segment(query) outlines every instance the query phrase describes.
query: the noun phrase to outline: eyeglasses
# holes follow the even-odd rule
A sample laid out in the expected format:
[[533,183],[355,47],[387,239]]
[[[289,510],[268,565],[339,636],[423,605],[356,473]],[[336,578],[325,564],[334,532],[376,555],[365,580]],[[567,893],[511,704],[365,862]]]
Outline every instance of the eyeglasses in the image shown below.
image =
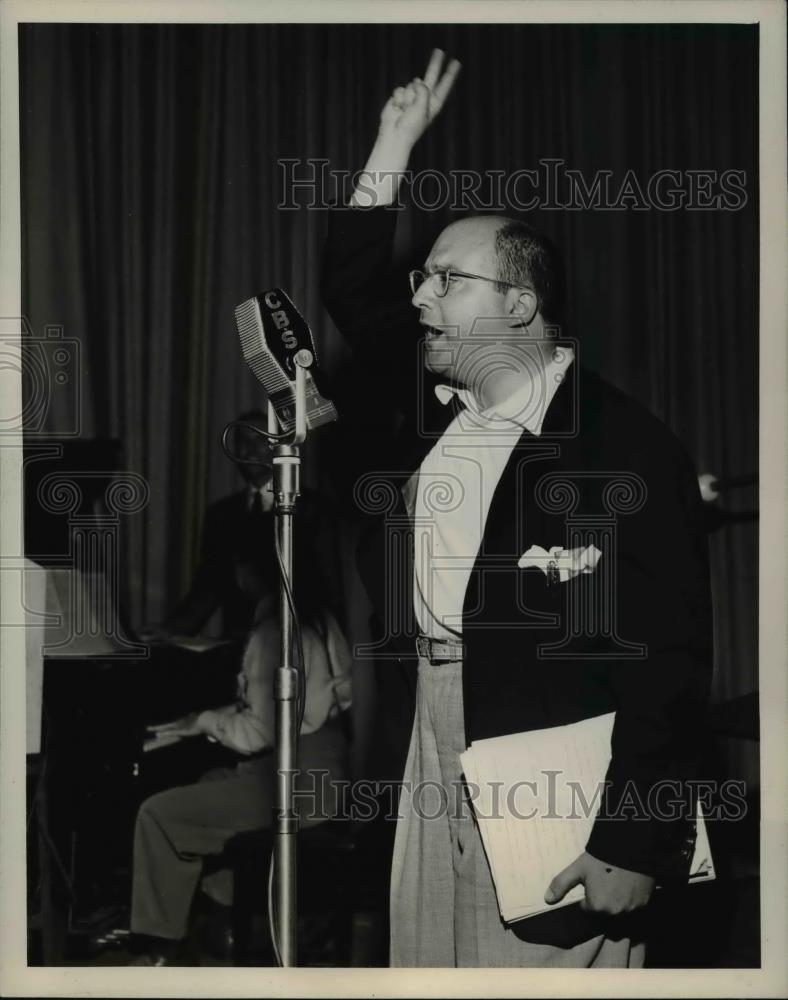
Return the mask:
[[412,295],[428,280],[434,280],[434,289],[436,297],[442,297],[446,296],[453,278],[458,277],[481,280],[510,287],[521,287],[521,286],[480,275],[466,272],[448,266],[428,273],[420,269],[414,269],[409,272],[409,282]]

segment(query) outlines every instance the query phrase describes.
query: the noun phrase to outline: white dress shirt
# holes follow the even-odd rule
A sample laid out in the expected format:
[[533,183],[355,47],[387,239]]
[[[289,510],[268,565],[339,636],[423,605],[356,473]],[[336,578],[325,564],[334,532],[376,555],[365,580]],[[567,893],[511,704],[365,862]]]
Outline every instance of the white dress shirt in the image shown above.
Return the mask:
[[[280,665],[280,633],[277,621],[269,617],[255,626],[250,634],[243,654],[241,670],[237,678],[237,701],[221,708],[204,711],[199,715],[198,724],[208,735],[236,752],[247,755],[275,745],[275,709],[272,695],[274,674]],[[304,715],[300,733],[304,735],[318,731],[328,720],[351,705],[351,686],[352,656],[347,640],[337,621],[328,610],[321,612],[320,631],[313,625],[303,624],[302,637],[305,657],[306,695]]]
[[492,497],[513,450],[524,430],[540,436],[545,415],[556,391],[574,357],[572,348],[556,348],[551,360],[503,402],[481,411],[471,391],[439,384],[434,391],[445,405],[455,393],[467,408],[459,412],[402,491],[414,524],[414,606],[421,633],[433,638],[449,638],[461,636],[464,597],[481,544]]

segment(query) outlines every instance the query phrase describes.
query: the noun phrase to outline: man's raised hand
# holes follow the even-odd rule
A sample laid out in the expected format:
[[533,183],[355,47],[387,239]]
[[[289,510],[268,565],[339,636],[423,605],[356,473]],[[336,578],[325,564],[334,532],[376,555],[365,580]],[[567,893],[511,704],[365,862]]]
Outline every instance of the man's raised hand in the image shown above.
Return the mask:
[[410,146],[414,145],[442,109],[462,66],[456,59],[451,59],[444,69],[445,52],[434,48],[424,78],[415,78],[407,85],[396,88],[382,110],[380,121],[379,136],[401,139]]
[[452,88],[460,69],[460,62],[452,59],[443,70],[444,52],[434,49],[424,79],[417,78],[405,86],[396,88],[383,108],[377,138],[350,201],[351,206],[368,207],[389,205],[396,201],[398,190],[407,167],[412,148],[429,125],[440,112]]

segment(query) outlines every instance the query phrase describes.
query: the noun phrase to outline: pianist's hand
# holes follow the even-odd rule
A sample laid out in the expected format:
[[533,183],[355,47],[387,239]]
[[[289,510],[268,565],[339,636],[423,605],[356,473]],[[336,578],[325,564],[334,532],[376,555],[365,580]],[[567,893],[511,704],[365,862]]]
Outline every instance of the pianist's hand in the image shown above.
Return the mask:
[[170,736],[187,737],[200,735],[205,731],[197,724],[200,713],[193,712],[180,719],[165,723],[148,726],[147,729],[151,732],[163,736],[165,735]]

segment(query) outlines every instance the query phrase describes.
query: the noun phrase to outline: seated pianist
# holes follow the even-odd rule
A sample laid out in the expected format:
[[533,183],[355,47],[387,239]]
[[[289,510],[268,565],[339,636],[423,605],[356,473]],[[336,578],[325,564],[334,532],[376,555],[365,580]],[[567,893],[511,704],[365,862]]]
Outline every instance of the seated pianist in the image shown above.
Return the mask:
[[[279,572],[275,554],[271,449],[265,437],[249,427],[237,426],[230,443],[245,484],[244,488],[209,505],[203,523],[200,561],[188,591],[170,616],[160,623],[143,627],[140,632],[142,640],[165,647],[181,645],[184,638],[197,635],[218,610],[221,617],[221,637],[226,643],[200,657],[200,677],[195,677],[204,705],[231,698],[242,652],[261,600],[279,587]],[[298,502],[294,540],[294,580],[297,591],[307,587],[321,593],[336,617],[341,619],[340,607],[328,599],[340,591],[329,583],[332,576],[332,549],[336,544],[336,520],[329,508],[329,502],[313,490],[303,488]],[[268,418],[260,409],[241,413],[237,421],[266,431]],[[179,712],[198,705],[185,703],[172,711]],[[200,758],[211,758],[211,754],[200,753]],[[145,722],[163,718],[155,715]],[[175,701],[180,706],[180,694]]]
[[[189,592],[168,621],[147,632],[159,641],[198,631],[217,608],[222,610],[225,636],[239,643],[240,663],[235,700],[149,728],[150,744],[192,743],[205,738],[227,750],[232,765],[209,770],[199,781],[159,792],[143,801],[135,823],[132,882],[131,929],[137,965],[163,965],[175,960],[188,930],[190,909],[199,885],[214,902],[226,906],[232,902],[231,872],[224,870],[203,876],[205,858],[217,858],[235,834],[271,827],[275,790],[273,675],[279,664],[279,574],[275,556],[271,452],[263,436],[239,426],[233,444],[247,488],[212,505],[206,512],[201,562]],[[303,828],[331,817],[336,808],[332,783],[347,776],[347,737],[341,714],[349,707],[351,654],[331,600],[337,589],[328,587],[325,548],[330,519],[314,493],[305,490],[299,501],[294,549],[295,598],[301,627],[306,676],[305,708],[298,749],[299,771],[296,800]],[[265,429],[267,422],[260,410],[242,414],[238,420]]]
[[[204,859],[218,856],[234,834],[266,828],[272,824],[276,780],[273,678],[280,656],[277,594],[272,591],[258,605],[254,624],[244,651],[236,702],[152,728],[164,737],[181,739],[207,737],[238,753],[236,766],[210,770],[199,782],[163,791],[147,799],[139,809],[134,834],[131,917],[135,965],[160,966],[177,962],[179,949],[188,932],[190,908],[203,875]],[[298,751],[299,770],[296,780],[296,807],[302,829],[332,817],[338,805],[334,783],[347,777],[347,741],[340,714],[350,705],[350,650],[334,615],[307,590],[307,597],[296,598],[301,625],[306,675],[306,698]],[[202,889],[217,903],[226,906],[233,900],[230,871],[217,871],[204,879]]]

